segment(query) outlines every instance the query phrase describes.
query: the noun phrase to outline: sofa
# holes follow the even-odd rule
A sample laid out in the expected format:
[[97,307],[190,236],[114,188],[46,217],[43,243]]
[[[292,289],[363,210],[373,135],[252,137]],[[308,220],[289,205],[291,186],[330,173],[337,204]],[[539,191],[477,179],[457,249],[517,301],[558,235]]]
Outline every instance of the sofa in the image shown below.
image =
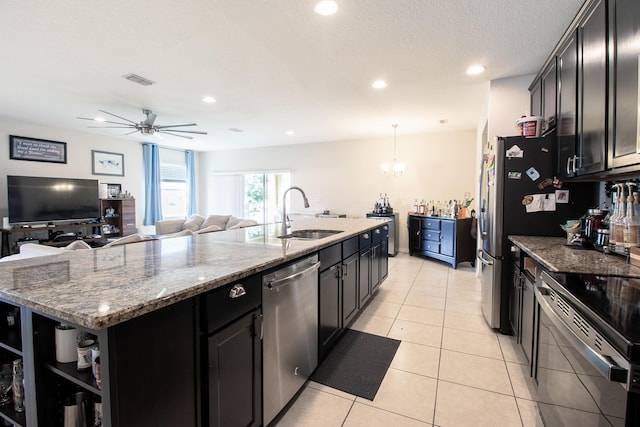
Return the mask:
[[206,217],[198,214],[194,214],[186,219],[162,220],[155,222],[156,235],[171,235],[189,230],[194,234],[199,234],[204,233],[241,228],[256,225],[257,221],[239,218],[229,215],[209,215]]

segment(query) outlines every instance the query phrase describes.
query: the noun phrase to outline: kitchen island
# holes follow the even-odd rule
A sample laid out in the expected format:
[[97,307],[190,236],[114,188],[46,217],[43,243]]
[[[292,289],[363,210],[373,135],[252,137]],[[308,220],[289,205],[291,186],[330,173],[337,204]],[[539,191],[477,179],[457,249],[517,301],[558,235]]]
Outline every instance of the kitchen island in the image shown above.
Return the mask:
[[[26,412],[19,414],[0,406],[0,416],[20,425],[35,426],[61,423],[63,409],[60,403],[65,395],[85,390],[102,400],[104,426],[181,425],[202,425],[201,381],[200,375],[202,310],[208,309],[208,317],[217,317],[213,306],[201,304],[201,299],[220,288],[242,281],[259,288],[256,276],[309,254],[315,253],[383,226],[379,220],[355,219],[316,219],[293,222],[293,229],[335,230],[340,232],[318,240],[278,239],[279,224],[274,224],[200,235],[142,242],[91,250],[66,251],[62,254],[0,263],[0,312],[9,312],[19,308],[19,328],[0,330],[0,346],[5,359],[21,357],[25,368]],[[74,365],[55,362],[54,330],[59,323],[69,324],[96,337],[100,344],[103,382],[99,388],[90,372],[78,372]],[[221,315],[227,309],[219,306]]]

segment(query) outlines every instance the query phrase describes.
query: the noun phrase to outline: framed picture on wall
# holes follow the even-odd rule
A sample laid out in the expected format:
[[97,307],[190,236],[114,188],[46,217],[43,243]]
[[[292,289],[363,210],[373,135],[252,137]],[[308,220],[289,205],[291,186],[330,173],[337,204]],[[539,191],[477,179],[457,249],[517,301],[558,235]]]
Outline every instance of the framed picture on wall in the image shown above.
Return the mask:
[[15,160],[21,160],[45,162],[58,163],[67,163],[67,156],[66,143],[18,136],[10,135],[10,159]]
[[115,153],[92,150],[92,175],[99,175],[124,176],[124,155],[120,153]]
[[118,198],[120,195],[122,191],[121,190],[121,184],[107,184],[107,194],[108,198]]

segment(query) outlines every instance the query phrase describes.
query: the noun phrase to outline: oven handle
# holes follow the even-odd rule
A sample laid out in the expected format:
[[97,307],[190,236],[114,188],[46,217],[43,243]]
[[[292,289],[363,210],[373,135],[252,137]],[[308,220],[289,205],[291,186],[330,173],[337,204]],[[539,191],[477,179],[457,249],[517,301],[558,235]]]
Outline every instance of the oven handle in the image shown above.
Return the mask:
[[574,347],[577,351],[591,363],[595,369],[599,371],[605,378],[612,382],[627,383],[628,374],[628,370],[616,364],[614,360],[609,356],[601,354],[594,349],[585,342],[571,329],[564,322],[555,312],[548,301],[549,297],[549,288],[542,286],[537,286],[535,290],[536,298],[540,305],[540,307],[563,335]]

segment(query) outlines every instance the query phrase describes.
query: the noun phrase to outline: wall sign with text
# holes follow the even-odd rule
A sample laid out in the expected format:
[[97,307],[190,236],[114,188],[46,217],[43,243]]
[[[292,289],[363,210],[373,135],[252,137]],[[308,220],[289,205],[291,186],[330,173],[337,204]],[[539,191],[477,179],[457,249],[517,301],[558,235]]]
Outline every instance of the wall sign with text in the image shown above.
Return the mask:
[[19,160],[59,163],[67,164],[67,154],[66,143],[18,136],[10,135],[10,159]]

